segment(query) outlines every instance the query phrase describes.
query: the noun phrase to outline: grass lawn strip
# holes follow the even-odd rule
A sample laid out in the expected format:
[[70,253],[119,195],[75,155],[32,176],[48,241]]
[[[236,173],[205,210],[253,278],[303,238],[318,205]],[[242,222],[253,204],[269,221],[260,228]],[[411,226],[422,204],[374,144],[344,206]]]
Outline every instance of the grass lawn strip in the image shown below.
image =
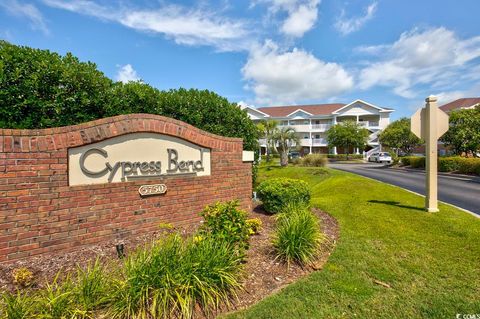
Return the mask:
[[340,237],[335,250],[322,271],[316,272],[246,310],[232,314],[228,318],[445,318],[455,318],[456,314],[475,314],[480,312],[480,220],[448,205],[440,204],[440,213],[429,214],[423,211],[424,198],[401,189],[349,173],[322,168],[313,168],[265,166],[260,169],[260,180],[271,177],[282,177],[299,178],[308,182],[312,190],[312,201],[313,205],[333,215],[338,220],[340,227]]

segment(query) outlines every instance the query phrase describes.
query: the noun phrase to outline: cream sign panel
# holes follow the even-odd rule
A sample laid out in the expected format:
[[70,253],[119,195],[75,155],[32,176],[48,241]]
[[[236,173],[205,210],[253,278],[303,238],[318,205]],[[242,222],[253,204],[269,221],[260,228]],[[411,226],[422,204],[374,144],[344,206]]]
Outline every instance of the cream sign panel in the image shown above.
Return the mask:
[[176,175],[184,175],[205,176],[211,174],[210,150],[181,139],[171,136],[153,133],[134,133],[116,137],[96,143],[69,149],[68,169],[69,173],[69,185],[79,185],[105,183],[120,182],[145,179],[154,179],[160,177]]

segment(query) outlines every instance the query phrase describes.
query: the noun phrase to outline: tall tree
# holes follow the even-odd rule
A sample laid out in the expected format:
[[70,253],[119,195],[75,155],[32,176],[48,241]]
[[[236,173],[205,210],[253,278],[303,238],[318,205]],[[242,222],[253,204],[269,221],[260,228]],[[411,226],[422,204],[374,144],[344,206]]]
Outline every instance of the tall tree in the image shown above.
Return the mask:
[[281,127],[274,132],[273,138],[273,142],[275,146],[280,154],[280,162],[281,166],[288,166],[288,154],[290,150],[296,148],[300,146],[300,139],[296,132],[294,128],[288,127]]
[[271,152],[273,149],[273,138],[277,130],[278,126],[278,122],[274,120],[267,120],[261,122],[257,124],[257,127],[261,133],[261,137],[265,138],[266,142],[266,160],[270,162],[270,156]]
[[480,150],[480,109],[463,109],[452,112],[449,119],[450,127],[448,131],[441,137],[441,141],[445,143],[446,146],[451,146],[456,154],[468,156],[470,154],[477,157],[477,154]]
[[162,115],[183,121],[209,132],[223,136],[243,138],[244,150],[256,151],[258,147],[258,138],[255,126],[245,111],[240,109],[238,105],[208,90],[184,89],[161,91],[141,81],[125,83],[115,82],[106,77],[92,62],[82,62],[70,53],[63,56],[53,52],[14,45],[0,39],[0,128],[43,128],[77,124],[84,122],[109,116],[133,113],[146,113]]
[[112,81],[99,71],[94,63],[88,62],[81,62],[69,52],[64,56],[48,51],[13,45],[4,41],[0,41],[0,127],[19,128],[41,128],[74,124],[104,117],[104,103],[110,99]]
[[410,119],[404,117],[398,120],[393,122],[384,129],[379,135],[379,140],[382,145],[393,149],[398,156],[399,150],[407,154],[411,154],[415,147],[419,146],[421,144],[421,140],[417,136],[411,132],[410,127]]
[[347,160],[349,159],[349,151],[350,147],[363,149],[366,146],[369,134],[368,130],[362,127],[357,123],[353,121],[348,120],[337,124],[331,127],[327,132],[327,139],[329,147],[343,147],[346,152]]

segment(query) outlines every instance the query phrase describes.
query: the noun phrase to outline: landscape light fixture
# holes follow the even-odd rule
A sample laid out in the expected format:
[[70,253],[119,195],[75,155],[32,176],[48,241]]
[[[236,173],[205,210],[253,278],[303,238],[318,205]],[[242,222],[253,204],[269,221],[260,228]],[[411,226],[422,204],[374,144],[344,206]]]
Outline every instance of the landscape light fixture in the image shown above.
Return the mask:
[[121,259],[125,257],[124,246],[124,244],[122,243],[116,245],[116,250],[118,258]]

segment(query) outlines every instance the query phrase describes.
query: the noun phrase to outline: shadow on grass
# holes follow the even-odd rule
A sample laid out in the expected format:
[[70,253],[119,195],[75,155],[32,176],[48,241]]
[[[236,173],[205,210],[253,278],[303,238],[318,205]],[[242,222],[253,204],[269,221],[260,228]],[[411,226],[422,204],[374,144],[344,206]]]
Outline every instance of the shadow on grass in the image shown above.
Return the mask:
[[372,200],[367,201],[370,203],[381,204],[399,207],[402,208],[410,209],[424,212],[425,210],[426,209],[422,208],[414,206],[407,205],[403,205],[399,202],[393,201],[388,201]]

